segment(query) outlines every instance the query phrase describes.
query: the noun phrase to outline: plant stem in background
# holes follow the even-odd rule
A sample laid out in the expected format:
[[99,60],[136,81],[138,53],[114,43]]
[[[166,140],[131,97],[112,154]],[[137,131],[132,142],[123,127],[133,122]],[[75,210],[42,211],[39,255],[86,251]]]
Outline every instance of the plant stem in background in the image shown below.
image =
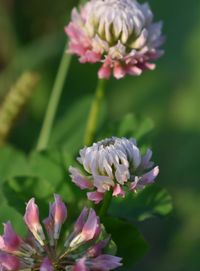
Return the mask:
[[71,58],[71,56],[66,54],[66,49],[65,49],[62,57],[58,71],[52,91],[47,108],[42,126],[37,145],[37,150],[41,150],[46,148],[48,144],[54,121],[58,106],[62,92],[69,67]]
[[29,100],[39,80],[39,76],[37,73],[31,72],[24,72],[17,81],[15,85],[11,88],[9,92],[5,97],[0,109],[0,145],[4,144],[10,132],[17,117],[18,117],[22,110]]
[[93,100],[90,111],[87,123],[86,128],[84,139],[84,144],[88,146],[89,145],[91,145],[94,139],[96,132],[98,121],[99,114],[101,110],[102,107],[102,103],[104,99],[105,91],[105,86],[106,80],[100,79],[99,79],[96,90],[94,99]]
[[108,191],[105,195],[103,201],[101,205],[101,207],[99,211],[99,217],[102,218],[105,216],[106,216],[107,212],[111,202],[112,198],[112,191]]

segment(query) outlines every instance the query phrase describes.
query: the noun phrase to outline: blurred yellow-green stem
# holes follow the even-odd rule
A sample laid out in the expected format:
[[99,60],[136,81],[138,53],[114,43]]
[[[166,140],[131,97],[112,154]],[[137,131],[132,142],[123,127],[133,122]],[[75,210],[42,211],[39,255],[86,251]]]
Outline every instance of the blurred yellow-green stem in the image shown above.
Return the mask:
[[39,137],[37,145],[37,150],[41,150],[46,148],[48,144],[53,125],[57,110],[60,99],[64,85],[66,76],[67,76],[68,71],[71,59],[71,56],[66,54],[66,49],[65,47],[63,54],[57,74],[55,81],[49,101],[47,108],[42,126]]
[[84,138],[84,144],[88,146],[88,145],[92,144],[93,141],[95,136],[97,127],[99,114],[101,110],[105,94],[105,88],[106,80],[102,79],[99,79],[98,82],[95,94],[91,107],[87,123]]
[[0,108],[0,145],[4,144],[11,130],[16,119],[19,115],[24,107],[27,103],[34,91],[39,79],[39,75],[37,73],[33,72],[24,72],[17,81],[15,85],[11,88],[8,94],[6,95],[4,100]]

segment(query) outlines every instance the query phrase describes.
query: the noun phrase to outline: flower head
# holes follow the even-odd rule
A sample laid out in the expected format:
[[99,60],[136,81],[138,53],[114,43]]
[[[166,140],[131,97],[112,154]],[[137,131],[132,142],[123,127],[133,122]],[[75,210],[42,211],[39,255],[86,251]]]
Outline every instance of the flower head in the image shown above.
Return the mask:
[[154,23],[152,12],[148,4],[140,4],[135,0],[90,0],[85,5],[80,8],[80,12],[75,8],[72,12],[72,20],[65,29],[66,32],[69,37],[69,52],[78,55],[81,63],[89,62],[92,63],[101,62],[102,64],[98,74],[99,78],[109,78],[112,72],[117,79],[124,77],[126,74],[135,75],[140,75],[144,69],[148,69],[152,70],[156,65],[151,63],[162,55],[163,51],[159,49],[160,45],[165,41],[161,33],[162,27],[162,22]]
[[80,150],[80,157],[78,157],[78,162],[83,165],[84,171],[88,174],[83,174],[79,169],[72,167],[69,168],[73,182],[82,189],[94,190],[87,193],[88,198],[98,204],[103,198],[106,191],[112,190],[112,195],[124,197],[127,189],[135,192],[138,188],[142,188],[149,184],[153,183],[159,172],[159,167],[153,167],[154,162],[150,161],[152,154],[152,150],[148,149],[145,155],[142,156],[140,151],[136,144],[136,140],[131,139],[112,137],[95,143],[90,147],[86,147]]
[[13,230],[10,222],[6,223],[4,227],[4,235],[0,237],[0,270],[5,271],[31,270],[50,271],[83,271],[109,271],[121,266],[121,258],[110,255],[104,254],[103,251],[110,241],[110,237],[102,240],[100,221],[93,209],[84,208],[76,222],[74,227],[70,234],[68,234],[63,243],[63,249],[58,249],[62,240],[59,240],[60,230],[66,219],[67,215],[67,209],[60,196],[55,194],[55,202],[50,205],[49,216],[43,221],[47,235],[44,234],[44,230],[39,220],[39,209],[33,198],[28,202],[24,219],[29,231],[29,235],[27,239],[20,238]]

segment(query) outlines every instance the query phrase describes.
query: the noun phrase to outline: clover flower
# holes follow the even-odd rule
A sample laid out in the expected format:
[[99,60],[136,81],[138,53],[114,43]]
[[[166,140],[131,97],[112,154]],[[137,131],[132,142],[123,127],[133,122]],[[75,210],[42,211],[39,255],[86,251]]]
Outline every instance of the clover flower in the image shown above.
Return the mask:
[[[27,239],[24,239],[18,236],[14,231],[10,222],[4,223],[4,232],[3,236],[0,236],[0,271],[7,271],[29,270],[36,271],[60,271],[64,270],[71,271],[105,271],[112,270],[120,266],[121,266],[121,258],[106,254],[102,254],[103,250],[108,244],[110,240],[110,237],[102,240],[101,229],[99,219],[93,209],[84,208],[76,222],[71,232],[67,237],[64,243],[64,247],[59,248],[61,239],[59,240],[61,228],[67,217],[67,209],[59,195],[55,195],[55,201],[50,207],[49,216],[43,221],[44,229],[39,220],[39,210],[33,198],[27,204],[24,220],[29,230],[29,235]],[[47,233],[45,235],[44,227]]]
[[159,166],[153,167],[154,163],[150,160],[152,155],[152,150],[148,149],[145,155],[142,156],[140,151],[136,144],[136,140],[131,139],[112,137],[93,144],[92,146],[83,148],[80,152],[80,157],[77,158],[78,162],[83,166],[85,173],[82,173],[78,168],[70,167],[69,170],[73,182],[82,189],[88,189],[93,191],[87,193],[88,199],[98,204],[103,199],[105,191],[112,191],[112,195],[124,197],[127,190],[135,191],[138,189],[143,188],[147,185],[153,183],[159,172]]
[[116,79],[123,78],[126,74],[135,75],[140,75],[146,69],[152,70],[156,67],[152,62],[158,58],[163,54],[163,50],[159,48],[165,40],[161,33],[162,29],[162,22],[153,23],[153,14],[148,4],[141,4],[134,0],[90,0],[78,11],[75,7],[72,12],[71,21],[65,28],[65,32],[69,37],[69,52],[78,55],[81,63],[89,62],[92,63],[101,62],[102,65],[98,73],[99,78],[104,78],[108,79],[112,73]]

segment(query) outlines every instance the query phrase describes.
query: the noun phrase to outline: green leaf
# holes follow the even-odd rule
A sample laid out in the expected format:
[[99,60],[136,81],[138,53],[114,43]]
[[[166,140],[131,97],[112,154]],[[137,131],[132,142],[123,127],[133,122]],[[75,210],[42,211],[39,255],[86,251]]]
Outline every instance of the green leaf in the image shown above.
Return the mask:
[[[90,96],[82,97],[70,107],[67,111],[58,121],[53,132],[51,142],[52,145],[58,145],[63,147],[61,148],[73,153],[77,153],[79,149],[83,147],[83,139],[87,121],[91,105],[92,99],[91,95]],[[99,115],[98,122],[98,127],[100,127],[102,123],[105,116],[105,112],[106,108],[105,103]]]
[[37,203],[39,200],[42,210],[47,210],[48,205],[48,201],[51,199],[54,192],[52,187],[50,183],[43,179],[41,179],[34,177],[20,176],[22,177],[14,177],[7,180],[6,181],[3,186],[3,192],[6,198],[9,205],[16,209],[19,213],[24,214],[25,208],[25,203],[29,201],[32,197],[36,197]]
[[78,150],[82,145],[84,132],[85,130],[86,122],[92,98],[90,97],[84,97],[71,106],[67,111],[58,121],[52,134],[52,137],[51,144],[56,144],[61,146],[65,149],[74,153],[76,153]]
[[162,188],[155,184],[153,184],[138,192],[134,194],[130,192],[124,199],[118,198],[113,201],[109,211],[114,216],[125,218],[131,221],[136,221],[134,220],[142,221],[151,217],[156,217],[154,216],[162,217],[166,216],[172,211],[173,207],[172,203],[172,199],[167,190]]
[[86,195],[78,188],[73,184],[69,175],[67,171],[72,159],[70,154],[53,149],[39,152],[33,152],[30,156],[28,160],[29,161],[30,173],[27,175],[16,176],[12,176],[5,181],[2,186],[2,190],[7,199],[9,205],[15,209],[22,214],[24,213],[24,203],[28,201],[30,198],[34,197],[41,207],[41,213],[47,215],[48,203],[53,201],[53,194],[60,194],[65,202],[68,204],[69,213],[71,212],[74,218],[80,211],[86,200]]
[[[0,204],[1,208],[0,217],[0,224],[2,225],[3,222],[11,221],[12,224],[15,230],[19,233],[23,235],[25,234],[25,226],[23,222],[23,218],[18,212],[16,209],[11,207],[8,203],[6,198],[3,194],[1,190],[0,193]],[[0,231],[2,232],[3,227],[1,226]],[[24,207],[25,209],[25,205],[24,203]],[[13,196],[15,196],[14,194]]]
[[101,130],[99,134],[100,134],[99,139],[101,139],[107,137],[116,136],[120,137],[135,138],[140,146],[147,147],[151,142],[153,134],[154,129],[154,125],[153,121],[149,118],[148,118],[141,116],[136,116],[133,114],[129,113],[122,118],[114,122],[112,121],[111,123],[107,124],[107,122],[104,126],[104,129]]
[[112,238],[112,239],[115,243],[117,247],[117,256],[122,257],[123,259],[123,267],[119,269],[124,271],[133,266],[140,258],[144,256],[148,249],[148,246],[142,235],[140,233],[135,226],[125,221],[116,218],[108,217],[103,219],[103,222],[107,232],[111,234]]
[[30,169],[28,163],[28,162],[24,153],[12,147],[7,145],[0,148],[0,162],[1,160],[0,167],[0,178],[1,182],[5,180],[7,178],[17,175],[23,175],[30,174]]

